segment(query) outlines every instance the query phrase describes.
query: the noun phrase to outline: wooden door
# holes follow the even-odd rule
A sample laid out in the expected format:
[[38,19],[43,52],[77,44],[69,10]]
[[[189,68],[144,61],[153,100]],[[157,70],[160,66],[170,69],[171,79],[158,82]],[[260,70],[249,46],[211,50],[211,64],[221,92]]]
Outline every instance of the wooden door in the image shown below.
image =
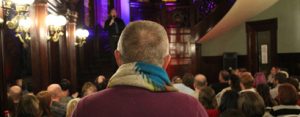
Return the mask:
[[272,19],[258,21],[248,22],[246,23],[247,39],[247,43],[248,63],[248,69],[253,73],[255,73],[261,71],[269,71],[269,69],[277,63],[276,57],[277,51],[277,18]]

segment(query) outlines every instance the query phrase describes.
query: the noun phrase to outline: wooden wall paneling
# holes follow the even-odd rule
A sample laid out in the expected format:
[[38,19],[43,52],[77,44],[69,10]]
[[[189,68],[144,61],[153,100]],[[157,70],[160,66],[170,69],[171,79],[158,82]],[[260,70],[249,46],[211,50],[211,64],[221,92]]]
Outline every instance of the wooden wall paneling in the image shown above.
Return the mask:
[[[198,67],[199,73],[205,74],[209,83],[213,83],[218,82],[218,77],[219,71],[223,69],[223,56],[202,56],[201,55],[200,60],[198,56]],[[245,55],[238,55],[238,68],[246,68],[248,66],[247,61],[247,56]]]
[[[49,71],[50,71],[49,75],[50,79],[50,83],[59,83],[61,78],[60,77],[60,56],[59,52],[60,54],[59,42],[48,41],[48,46],[49,56],[48,60],[49,58]],[[61,38],[60,41],[62,40]]]
[[[63,78],[69,79],[69,77],[70,77],[68,73],[70,72],[70,69],[68,68],[69,64],[68,59],[69,58],[68,55],[67,40],[67,39],[68,38],[64,37],[59,41],[59,56],[60,62],[59,60],[60,70],[60,76],[63,80]],[[66,36],[68,35],[68,32],[66,32]]]
[[48,48],[47,43],[48,43],[47,36],[47,28],[45,20],[47,15],[48,15],[47,7],[47,3],[41,2],[36,2],[33,6],[33,8],[31,12],[32,19],[35,19],[33,24],[34,24],[32,29],[31,27],[31,38],[32,36],[31,43],[31,48],[32,68],[32,78],[34,90],[34,92],[40,91],[42,89],[46,89],[50,81],[49,60]]
[[278,64],[277,64],[279,67],[287,69],[290,75],[290,76],[297,75],[295,76],[300,76],[300,53],[279,53],[281,54],[277,54],[278,60]]

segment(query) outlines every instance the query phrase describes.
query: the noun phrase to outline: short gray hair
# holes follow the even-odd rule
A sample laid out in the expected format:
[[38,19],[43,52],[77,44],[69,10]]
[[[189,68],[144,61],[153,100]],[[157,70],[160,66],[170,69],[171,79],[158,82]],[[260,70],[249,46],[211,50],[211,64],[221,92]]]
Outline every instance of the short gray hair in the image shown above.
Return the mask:
[[124,63],[136,62],[138,61],[152,64],[160,66],[162,66],[164,57],[169,54],[169,43],[167,33],[165,29],[159,24],[151,21],[147,21],[143,20],[145,21],[136,21],[129,24],[123,31],[120,37],[117,50],[120,51],[121,55],[121,59],[122,59]]

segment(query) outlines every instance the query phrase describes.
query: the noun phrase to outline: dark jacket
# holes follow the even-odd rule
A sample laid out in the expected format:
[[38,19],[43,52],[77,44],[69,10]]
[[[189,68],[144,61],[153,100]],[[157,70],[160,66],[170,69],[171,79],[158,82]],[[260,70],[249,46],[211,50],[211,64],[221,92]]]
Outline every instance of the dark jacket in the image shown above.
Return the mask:
[[145,89],[129,86],[118,86],[113,88],[109,88],[84,98],[80,101],[76,109],[73,114],[73,117],[208,117],[206,111],[200,103],[194,98],[185,94],[177,92],[152,92]]
[[[109,24],[112,18],[111,17],[105,21],[105,24],[104,29],[109,32],[109,34],[110,36],[115,35],[120,35],[122,31],[125,27],[125,24],[122,19],[118,18],[117,19],[116,17],[114,22],[110,27]],[[118,30],[119,30],[117,33],[116,28],[115,24],[116,25],[118,26]]]

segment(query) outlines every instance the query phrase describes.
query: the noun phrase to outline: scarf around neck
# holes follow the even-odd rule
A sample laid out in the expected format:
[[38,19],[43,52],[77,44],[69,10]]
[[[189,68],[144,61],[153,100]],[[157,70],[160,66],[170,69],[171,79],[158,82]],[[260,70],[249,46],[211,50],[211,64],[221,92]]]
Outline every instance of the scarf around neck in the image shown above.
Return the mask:
[[115,74],[110,79],[108,84],[108,88],[111,88],[117,86],[121,86],[121,85],[138,87],[146,89],[155,92],[177,91],[172,85],[165,70],[160,67],[154,65],[141,62],[132,62],[134,63],[129,63],[121,65]]

